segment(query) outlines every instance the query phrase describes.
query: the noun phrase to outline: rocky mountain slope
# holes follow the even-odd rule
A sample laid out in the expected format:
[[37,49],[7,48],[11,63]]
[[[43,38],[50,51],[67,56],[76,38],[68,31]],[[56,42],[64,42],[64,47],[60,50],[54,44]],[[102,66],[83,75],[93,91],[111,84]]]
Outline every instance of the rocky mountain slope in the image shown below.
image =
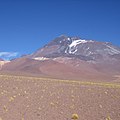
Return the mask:
[[25,56],[18,59],[16,59],[7,64],[3,67],[2,71],[8,71],[16,73],[23,73],[23,74],[27,73],[33,75],[43,76],[47,77],[71,79],[89,79],[87,80],[99,79],[110,80],[108,79],[114,80],[117,78],[113,77],[120,74],[120,47],[117,47],[107,42],[101,42],[90,40],[84,40],[78,37],[76,37],[60,36],[53,40],[51,42],[30,55]]
[[52,41],[48,44],[46,45],[42,48],[38,50],[30,56],[33,58],[41,57],[52,58],[64,56],[65,57],[72,57],[82,59],[80,60],[90,61],[101,62],[99,61],[103,60],[105,61],[110,60],[110,58],[115,59],[115,60],[120,58],[120,48],[112,45],[111,43],[105,42],[99,42],[91,40],[82,40],[81,38],[77,37],[73,37],[61,36]]

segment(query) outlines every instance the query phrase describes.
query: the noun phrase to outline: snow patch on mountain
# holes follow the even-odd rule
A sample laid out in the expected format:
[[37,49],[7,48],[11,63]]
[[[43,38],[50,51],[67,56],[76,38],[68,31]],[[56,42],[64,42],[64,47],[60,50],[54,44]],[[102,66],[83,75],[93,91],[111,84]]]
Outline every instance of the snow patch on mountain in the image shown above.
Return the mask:
[[110,52],[111,55],[118,54],[120,54],[120,51],[108,45],[107,46],[106,44],[107,48],[109,48]]
[[32,59],[36,60],[43,61],[45,60],[48,60],[50,58],[42,57],[37,57]]
[[79,44],[88,42],[85,40],[76,40],[72,42],[69,46],[70,48],[75,47]]
[[[72,54],[76,53],[77,51],[77,45],[91,42],[95,42],[91,40],[87,41],[89,40],[83,40],[79,39],[79,40],[72,41],[72,42],[69,46],[69,53]],[[89,48],[88,47],[88,49],[89,49]]]

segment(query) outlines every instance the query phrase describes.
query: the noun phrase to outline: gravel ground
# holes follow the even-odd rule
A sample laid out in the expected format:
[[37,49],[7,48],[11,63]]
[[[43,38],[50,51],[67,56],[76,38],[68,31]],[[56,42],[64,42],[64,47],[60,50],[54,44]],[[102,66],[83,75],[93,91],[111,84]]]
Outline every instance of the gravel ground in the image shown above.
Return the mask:
[[102,86],[98,83],[92,84],[86,83],[88,82],[81,83],[69,81],[65,82],[65,80],[54,80],[46,78],[41,79],[43,78],[38,79],[34,77],[27,77],[17,76],[19,77],[14,76],[2,75],[4,76],[0,76],[0,120],[71,120],[73,114],[77,114],[79,118],[77,119],[80,120],[120,120],[120,87],[119,85],[113,86],[110,84],[102,83]]

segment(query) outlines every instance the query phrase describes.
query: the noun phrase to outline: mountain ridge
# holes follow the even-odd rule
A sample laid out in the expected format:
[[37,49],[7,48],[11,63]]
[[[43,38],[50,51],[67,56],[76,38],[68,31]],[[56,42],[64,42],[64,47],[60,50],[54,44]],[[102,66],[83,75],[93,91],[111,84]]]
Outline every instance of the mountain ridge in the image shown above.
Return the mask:
[[91,40],[87,40],[76,37],[61,36],[56,38],[49,43],[44,46],[33,53],[11,61],[11,62],[4,65],[1,71],[5,71],[10,72],[14,74],[17,73],[17,74],[22,73],[23,74],[27,73],[31,75],[50,77],[54,78],[71,79],[89,79],[87,80],[94,79],[92,80],[99,79],[103,79],[108,81],[109,79],[113,80],[115,79],[114,75],[115,76],[120,74],[120,64],[119,66],[120,58],[120,48],[115,46],[108,42],[100,42]]
[[32,53],[32,57],[42,57],[40,56],[45,57],[49,57],[47,58],[51,57],[64,56],[70,57],[71,56],[77,57],[75,56],[80,57],[80,55],[82,59],[83,55],[85,59],[85,57],[91,60],[95,59],[94,58],[94,57],[101,56],[103,53],[105,57],[106,55],[106,54],[110,56],[117,54],[120,54],[120,48],[112,45],[111,43],[105,42],[101,42],[90,40],[85,40],[81,39],[78,37],[72,37],[62,36],[60,37],[59,37],[49,43],[42,48],[37,50],[33,55]]

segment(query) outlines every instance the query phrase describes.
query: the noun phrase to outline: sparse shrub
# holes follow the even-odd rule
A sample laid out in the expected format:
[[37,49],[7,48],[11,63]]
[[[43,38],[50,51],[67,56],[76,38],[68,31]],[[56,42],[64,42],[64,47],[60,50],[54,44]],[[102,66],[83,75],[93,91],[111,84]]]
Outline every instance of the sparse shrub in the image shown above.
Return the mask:
[[72,119],[74,120],[78,120],[79,117],[78,114],[72,114]]
[[106,119],[107,120],[112,120],[109,115]]

